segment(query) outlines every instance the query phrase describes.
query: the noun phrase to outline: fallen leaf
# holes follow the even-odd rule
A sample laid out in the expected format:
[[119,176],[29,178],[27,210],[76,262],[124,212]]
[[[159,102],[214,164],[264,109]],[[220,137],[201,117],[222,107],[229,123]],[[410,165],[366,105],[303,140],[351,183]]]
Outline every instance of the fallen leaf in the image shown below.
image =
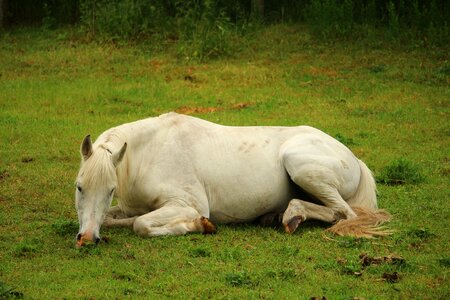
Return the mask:
[[249,107],[253,105],[252,103],[240,102],[241,103],[237,103],[232,106],[233,109],[243,109]]
[[389,273],[385,272],[384,274],[383,272],[382,278],[386,281],[390,283],[396,283],[400,280],[400,276],[397,272]]
[[366,267],[372,265],[378,265],[383,263],[394,264],[403,264],[405,263],[405,259],[399,256],[392,254],[386,256],[380,257],[372,257],[370,256],[366,253],[361,253],[359,257],[361,261],[361,266]]
[[23,157],[21,161],[23,162],[21,163],[28,163],[33,161],[34,159],[31,157],[30,157],[26,156],[28,157]]

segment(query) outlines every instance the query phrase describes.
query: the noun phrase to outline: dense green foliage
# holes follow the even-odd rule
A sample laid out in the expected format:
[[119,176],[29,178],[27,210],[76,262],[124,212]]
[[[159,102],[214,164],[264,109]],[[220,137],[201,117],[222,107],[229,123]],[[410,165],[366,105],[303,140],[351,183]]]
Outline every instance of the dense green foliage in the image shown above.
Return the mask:
[[443,0],[414,0],[410,1],[400,0],[311,0],[303,1],[287,0],[281,1],[265,0],[263,16],[254,7],[258,0],[215,1],[211,0],[173,0],[169,1],[159,0],[74,0],[70,1],[54,0],[36,1],[18,0],[9,2],[7,17],[10,23],[40,23],[45,27],[53,27],[69,23],[80,23],[91,36],[112,40],[136,40],[162,38],[168,40],[193,43],[199,57],[208,56],[215,57],[229,52],[228,45],[237,34],[244,32],[255,25],[284,22],[302,22],[308,24],[318,38],[332,39],[341,38],[349,39],[362,38],[378,39],[377,33],[381,30],[391,37],[417,41],[421,43],[437,45],[447,45],[449,41],[450,2]]

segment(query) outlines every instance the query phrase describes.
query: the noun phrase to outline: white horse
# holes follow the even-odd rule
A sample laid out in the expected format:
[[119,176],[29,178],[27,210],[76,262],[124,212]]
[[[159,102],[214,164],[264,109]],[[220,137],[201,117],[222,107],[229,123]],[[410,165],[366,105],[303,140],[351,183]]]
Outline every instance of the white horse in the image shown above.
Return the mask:
[[[137,234],[143,236],[180,235],[190,232],[215,233],[214,222],[223,223],[249,222],[261,217],[266,220],[278,215],[287,233],[293,233],[300,223],[308,219],[314,219],[337,224],[336,233],[370,237],[385,234],[377,225],[388,219],[388,214],[377,209],[375,180],[366,165],[354,156],[348,148],[333,138],[319,130],[308,126],[290,127],[237,127],[223,126],[189,116],[170,113],[123,125],[104,131],[92,145],[90,136],[85,137],[81,146],[82,161],[76,182],[76,205],[80,226],[76,246],[81,246],[90,241],[99,242],[101,225],[132,227]],[[114,193],[118,198],[118,205],[110,208]],[[312,201],[304,201],[307,194]]]

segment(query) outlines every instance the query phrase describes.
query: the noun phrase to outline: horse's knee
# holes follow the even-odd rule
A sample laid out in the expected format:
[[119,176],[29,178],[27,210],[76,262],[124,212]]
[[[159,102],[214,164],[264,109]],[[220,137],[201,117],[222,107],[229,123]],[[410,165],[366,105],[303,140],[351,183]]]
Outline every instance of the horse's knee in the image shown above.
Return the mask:
[[133,229],[136,234],[140,236],[148,236],[149,231],[148,224],[146,224],[146,223],[143,216],[137,218],[136,219],[133,224]]

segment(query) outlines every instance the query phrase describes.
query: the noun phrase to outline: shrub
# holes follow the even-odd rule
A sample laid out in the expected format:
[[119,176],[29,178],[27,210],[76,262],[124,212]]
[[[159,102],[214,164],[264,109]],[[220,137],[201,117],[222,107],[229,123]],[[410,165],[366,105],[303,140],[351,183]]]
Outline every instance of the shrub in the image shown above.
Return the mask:
[[382,169],[379,176],[377,177],[377,181],[384,184],[390,185],[405,184],[409,183],[414,184],[420,183],[424,181],[424,177],[421,172],[419,166],[405,159],[401,158],[393,161],[387,166]]
[[178,26],[179,30],[180,40],[179,52],[185,58],[189,60],[197,60],[201,61],[207,59],[230,55],[232,51],[233,27],[234,27],[224,10],[217,7],[213,1],[203,1],[203,3],[192,6],[181,12],[181,7],[179,10]]
[[164,8],[163,1],[125,0],[81,0],[80,5],[81,23],[91,35],[111,40],[128,40],[137,39],[145,35],[149,35],[164,32],[168,26],[166,17],[164,13]]

